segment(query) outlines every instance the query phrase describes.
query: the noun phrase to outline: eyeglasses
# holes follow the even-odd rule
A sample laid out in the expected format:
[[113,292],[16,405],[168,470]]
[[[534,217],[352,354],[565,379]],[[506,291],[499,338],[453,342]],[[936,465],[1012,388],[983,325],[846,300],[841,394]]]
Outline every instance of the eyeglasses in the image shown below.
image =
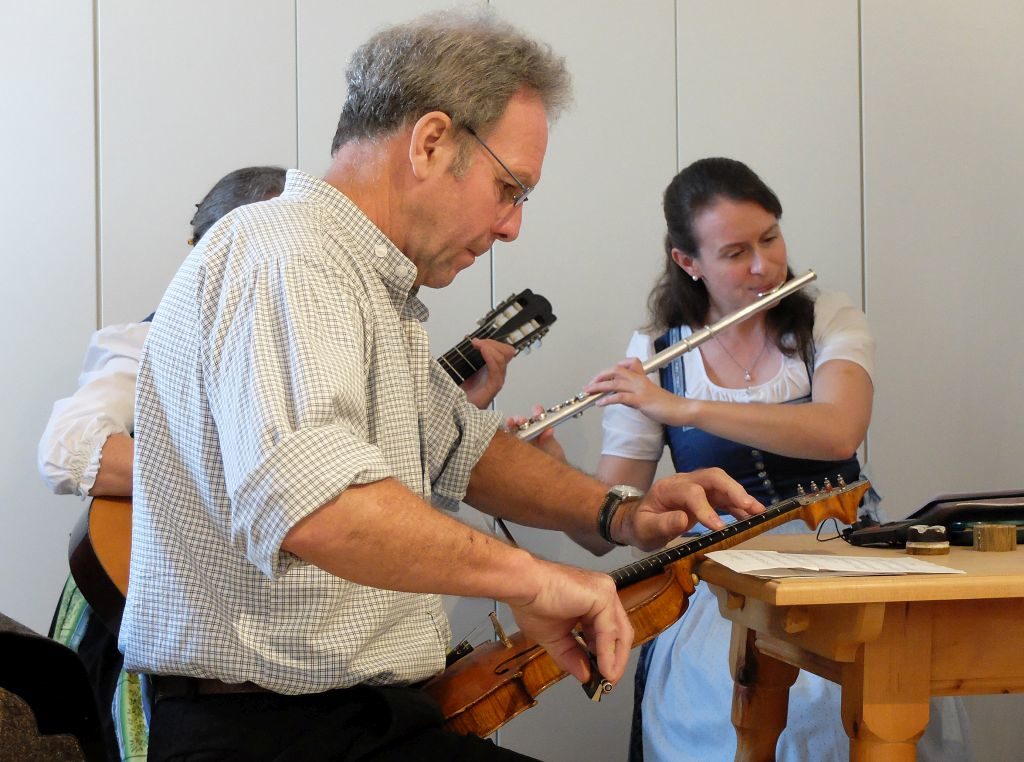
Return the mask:
[[527,186],[522,182],[518,178],[508,167],[479,136],[471,126],[465,128],[509,175],[515,183],[519,186],[521,193],[512,193],[510,199],[513,207],[520,207],[527,201],[530,193],[534,190],[534,186]]

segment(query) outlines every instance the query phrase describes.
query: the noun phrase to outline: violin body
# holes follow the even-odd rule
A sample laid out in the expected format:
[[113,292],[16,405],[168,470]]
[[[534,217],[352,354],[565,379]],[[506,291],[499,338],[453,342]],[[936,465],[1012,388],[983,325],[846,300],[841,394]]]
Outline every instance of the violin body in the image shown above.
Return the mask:
[[[610,573],[619,588],[619,596],[634,629],[634,648],[663,632],[685,612],[696,581],[695,568],[707,552],[728,548],[789,520],[802,519],[813,529],[825,518],[833,517],[852,524],[861,498],[870,486],[865,479],[850,485],[841,484],[837,490],[828,486],[821,493],[793,498],[771,507],[762,514],[730,524],[724,529],[704,534]],[[437,701],[445,717],[445,726],[454,732],[485,737],[537,703],[536,696],[567,675],[540,645],[518,632],[509,638],[509,644],[495,640],[477,647],[424,685],[423,689]]]
[[[518,632],[510,637],[511,647],[498,640],[482,644],[426,684],[423,689],[440,704],[448,729],[458,733],[486,737],[515,717],[535,705],[537,695],[567,675],[542,647]],[[634,628],[634,648],[655,637],[683,614],[694,588],[688,564],[677,564],[681,569],[665,569],[662,573],[619,591],[619,596]],[[686,587],[681,583],[680,575],[685,575]]]

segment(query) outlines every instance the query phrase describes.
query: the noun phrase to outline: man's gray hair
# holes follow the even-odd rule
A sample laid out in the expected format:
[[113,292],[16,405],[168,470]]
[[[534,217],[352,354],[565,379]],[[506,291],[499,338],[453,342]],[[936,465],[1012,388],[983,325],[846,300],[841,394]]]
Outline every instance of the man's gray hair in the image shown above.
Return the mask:
[[332,155],[348,141],[379,138],[391,134],[432,111],[446,112],[457,128],[469,126],[483,134],[501,117],[511,97],[521,88],[532,89],[541,99],[549,121],[554,122],[571,100],[571,80],[562,57],[555,56],[549,46],[531,39],[483,7],[473,10],[449,11],[425,15],[415,20],[380,31],[356,51],[347,68],[348,91],[332,146]]

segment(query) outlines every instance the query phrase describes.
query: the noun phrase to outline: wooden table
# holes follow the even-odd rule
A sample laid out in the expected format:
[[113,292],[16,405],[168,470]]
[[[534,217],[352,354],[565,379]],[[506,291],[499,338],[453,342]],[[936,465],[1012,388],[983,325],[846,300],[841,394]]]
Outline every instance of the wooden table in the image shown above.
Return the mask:
[[[982,552],[955,546],[948,555],[918,557],[924,560],[964,570],[965,575],[922,575],[765,580],[732,571],[708,559],[698,569],[717,597],[721,614],[733,622],[730,665],[735,683],[732,718],[738,736],[737,761],[772,760],[780,732],[785,728],[789,688],[802,668],[842,685],[842,720],[850,741],[850,760],[915,760],[916,744],[928,722],[930,696],[1024,692],[1024,548],[1009,552]],[[821,544],[810,535],[762,535],[737,548],[820,554],[903,557],[903,550],[855,548],[839,540]]]

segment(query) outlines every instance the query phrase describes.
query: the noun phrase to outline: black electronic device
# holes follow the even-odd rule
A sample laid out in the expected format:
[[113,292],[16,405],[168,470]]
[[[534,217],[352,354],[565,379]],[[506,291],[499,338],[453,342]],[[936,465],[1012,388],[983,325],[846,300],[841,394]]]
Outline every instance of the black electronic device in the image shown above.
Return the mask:
[[844,532],[844,538],[852,544],[860,546],[905,547],[909,527],[921,524],[946,527],[952,545],[972,545],[973,526],[978,523],[1008,523],[1018,526],[1018,542],[1024,543],[1024,490],[985,492],[941,495],[931,500],[904,520],[871,526],[855,524]]

